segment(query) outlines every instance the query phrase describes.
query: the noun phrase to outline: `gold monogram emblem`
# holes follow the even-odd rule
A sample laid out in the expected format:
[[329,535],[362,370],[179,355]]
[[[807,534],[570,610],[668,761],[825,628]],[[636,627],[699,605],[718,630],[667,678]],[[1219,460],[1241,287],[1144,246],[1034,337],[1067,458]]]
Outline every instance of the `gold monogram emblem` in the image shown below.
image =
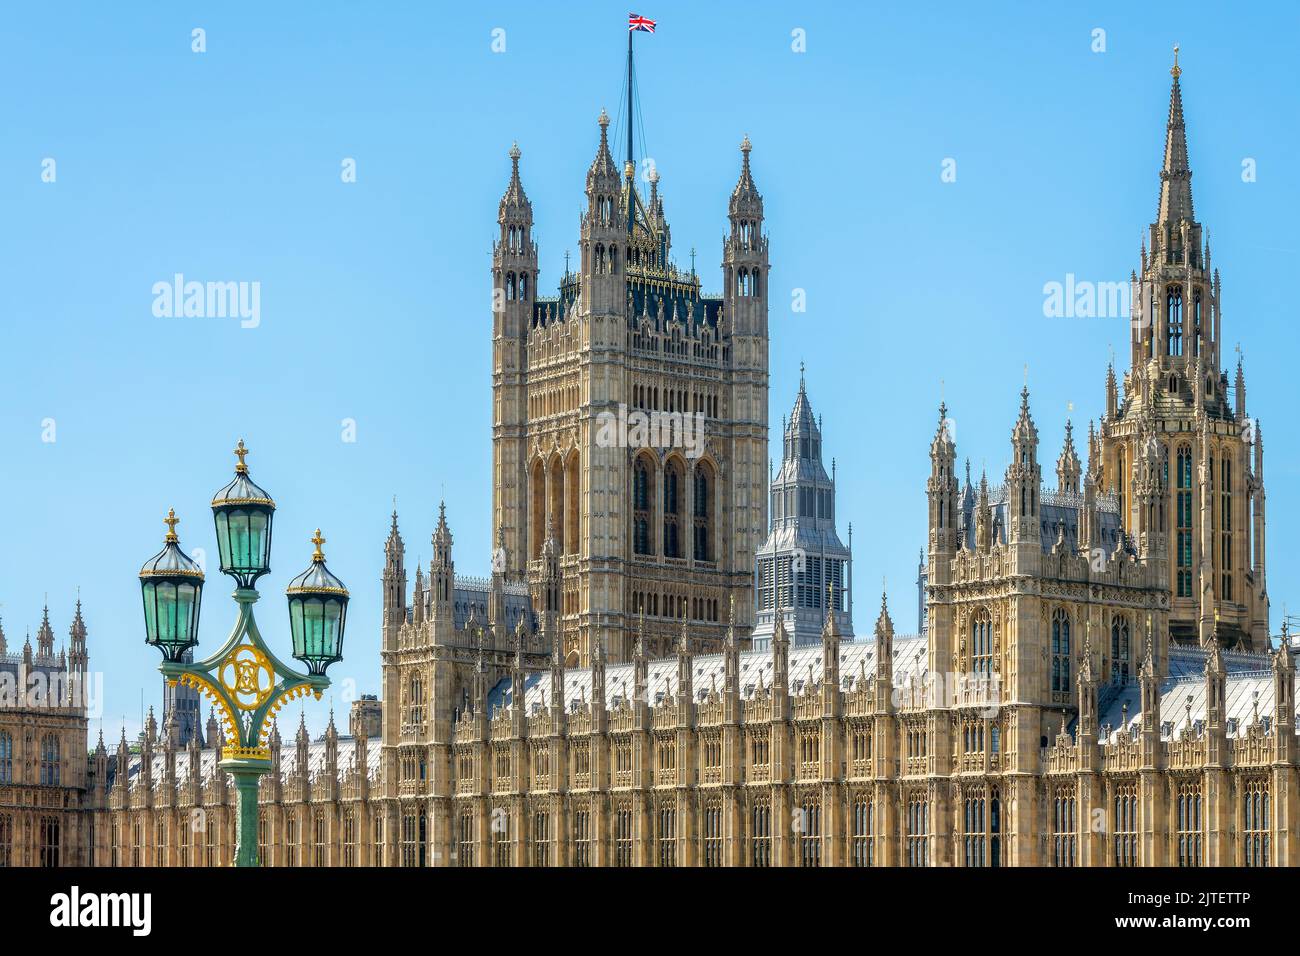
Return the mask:
[[253,710],[259,707],[270,697],[275,681],[274,672],[269,660],[261,651],[251,645],[241,645],[233,650],[221,664],[218,673],[222,685],[242,710]]

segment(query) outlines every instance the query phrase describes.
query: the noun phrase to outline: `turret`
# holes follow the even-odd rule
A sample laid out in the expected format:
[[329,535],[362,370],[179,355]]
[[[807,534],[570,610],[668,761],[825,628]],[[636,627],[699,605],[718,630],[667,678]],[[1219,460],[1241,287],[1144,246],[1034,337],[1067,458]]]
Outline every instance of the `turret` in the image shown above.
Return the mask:
[[309,736],[305,721],[305,712],[300,712],[300,722],[295,739],[296,765],[295,769],[298,775],[305,779],[309,778]]
[[875,694],[877,709],[886,712],[891,708],[893,681],[892,667],[894,627],[887,605],[887,594],[882,590],[880,613],[874,627],[875,687]]
[[406,592],[407,580],[404,564],[404,544],[398,528],[398,518],[395,506],[391,518],[390,532],[385,543],[385,562],[381,580],[383,600],[383,637],[385,648],[395,649],[397,632],[406,620]]
[[1098,690],[1092,662],[1093,653],[1091,639],[1091,616],[1085,620],[1085,637],[1081,658],[1079,662],[1077,683],[1078,693],[1078,718],[1076,738],[1081,744],[1095,742],[1098,729]]
[[784,610],[778,600],[772,644],[772,694],[774,710],[773,714],[774,718],[783,718],[788,710],[789,678],[789,660],[790,640],[785,624]]
[[504,529],[498,529],[497,541],[494,556],[488,598],[488,625],[492,630],[495,638],[500,644],[504,644],[506,621],[505,588],[506,568],[505,554],[506,550]]
[[1080,460],[1075,448],[1072,436],[1072,424],[1068,419],[1065,428],[1065,438],[1061,454],[1057,461],[1056,470],[1058,482],[1058,490],[1063,493],[1079,494],[1081,470]]
[[1295,746],[1294,692],[1295,668],[1290,648],[1289,625],[1285,620],[1282,625],[1282,635],[1280,647],[1272,655],[1271,667],[1274,701],[1274,731],[1275,751],[1274,760],[1280,763],[1290,763],[1294,760]]
[[929,507],[930,572],[932,581],[939,572],[946,572],[946,563],[940,559],[951,558],[957,548],[958,513],[957,508],[958,483],[955,472],[956,450],[947,413],[946,404],[941,402],[937,429],[930,448],[931,471],[927,483],[927,496]]
[[[827,614],[822,633],[823,682],[838,688],[840,678],[840,644],[842,637],[838,627],[835,614]],[[827,583],[827,601],[829,606],[835,606],[836,598],[834,583]]]
[[329,719],[324,737],[325,746],[324,763],[324,774],[328,780],[337,780],[338,772],[338,749],[339,737],[332,707],[329,713]]
[[639,612],[638,628],[634,644],[633,659],[633,700],[642,704],[647,703],[648,681],[648,661],[645,644],[645,621],[644,608]]
[[679,702],[684,706],[688,706],[693,700],[693,657],[691,652],[688,629],[688,619],[685,612],[682,617],[681,626],[676,648],[677,660],[677,690]]
[[[88,669],[87,630],[83,617],[81,601],[78,597],[75,610],[74,619],[69,631],[69,664],[72,669],[84,677]],[[0,633],[0,645],[4,642]],[[4,649],[0,647],[0,655]]]
[[1159,769],[1161,761],[1161,722],[1160,705],[1161,701],[1159,667],[1156,657],[1151,621],[1148,620],[1147,638],[1145,657],[1139,672],[1141,721],[1141,747],[1140,766],[1144,769]]
[[1020,412],[1012,433],[1012,461],[1006,473],[1008,523],[1007,528],[1008,543],[1013,546],[1031,546],[1035,549],[1041,548],[1039,493],[1041,485],[1041,470],[1037,460],[1038,434],[1030,413],[1028,387],[1022,388]]
[[43,619],[38,631],[38,636],[36,652],[37,657],[47,659],[54,656],[54,634],[49,620],[48,605],[43,608]]
[[453,557],[453,538],[446,519],[445,502],[440,502],[438,522],[431,540],[433,555],[430,564],[430,611],[434,622],[449,625],[453,618],[455,569]]
[[422,624],[426,618],[426,611],[428,604],[428,594],[422,568],[417,563],[412,600],[411,622],[416,625]]
[[524,657],[524,649],[528,634],[523,615],[521,615],[516,626],[514,638],[514,652],[511,670],[511,693],[513,706],[521,715],[524,711],[527,674]]
[[1226,762],[1226,672],[1216,626],[1216,633],[1206,662],[1204,674],[1205,686],[1205,731],[1207,742],[1206,762],[1209,767],[1224,767]]
[[581,262],[580,267],[582,312],[588,315],[622,314],[625,309],[625,255],[627,236],[627,222],[620,213],[620,178],[609,148],[608,137],[609,115],[602,109],[599,119],[600,141],[596,156],[588,170],[586,182],[587,208],[582,217],[580,233]]
[[507,340],[521,338],[526,335],[533,309],[538,271],[538,249],[531,235],[533,221],[531,204],[524,191],[519,174],[520,148],[514,143],[509,153],[512,165],[511,178],[499,205],[498,220],[499,233],[493,247],[494,307],[495,314],[494,335]]
[[728,624],[724,642],[724,690],[728,697],[734,695],[738,697],[740,689],[740,677],[739,648],[735,624],[735,600],[733,594],[729,600],[728,619]]
[[606,638],[598,633],[592,643],[591,655],[592,711],[593,717],[599,722],[606,709]]
[[741,142],[742,167],[739,179],[730,198],[728,212],[730,231],[723,244],[723,272],[726,285],[725,308],[734,335],[767,337],[768,328],[767,289],[768,267],[768,239],[763,233],[763,201],[752,177],[750,165],[751,144],[747,136]]

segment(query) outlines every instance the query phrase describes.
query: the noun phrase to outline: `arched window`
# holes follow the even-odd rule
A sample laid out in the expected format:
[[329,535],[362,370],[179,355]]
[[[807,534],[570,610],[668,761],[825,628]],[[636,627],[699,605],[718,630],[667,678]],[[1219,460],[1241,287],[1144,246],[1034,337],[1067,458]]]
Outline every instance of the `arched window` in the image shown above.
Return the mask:
[[1052,658],[1051,669],[1051,686],[1054,694],[1068,694],[1070,687],[1071,654],[1070,649],[1070,617],[1064,609],[1058,609],[1053,613],[1051,639]]
[[552,458],[550,480],[550,506],[548,526],[548,533],[552,533],[556,538],[557,553],[561,554],[565,553],[565,482],[563,466],[558,456]]
[[1201,291],[1198,289],[1194,292],[1193,305],[1194,340],[1193,347],[1193,356],[1199,356],[1201,353],[1204,334],[1202,324],[1202,302]]
[[1112,618],[1111,642],[1112,680],[1118,683],[1126,682],[1129,678],[1130,672],[1130,630],[1127,618],[1117,615]]
[[646,456],[642,455],[635,460],[633,479],[633,534],[634,554],[654,554],[650,534],[653,505],[653,479]]
[[1169,286],[1166,291],[1166,304],[1168,324],[1167,354],[1171,356],[1181,356],[1183,352],[1182,295],[1182,289],[1178,286]]
[[567,499],[565,507],[565,517],[566,525],[563,538],[566,553],[574,553],[578,552],[580,510],[579,505],[580,482],[579,473],[579,458],[576,450],[570,454],[567,462],[564,488]]
[[1192,488],[1192,451],[1189,445],[1179,446],[1177,454],[1177,498],[1176,502],[1177,514],[1176,564],[1177,570],[1177,597],[1192,597],[1192,547],[1193,537],[1192,514],[1193,497]]
[[546,520],[545,475],[543,464],[540,459],[534,462],[532,473],[532,487],[530,499],[531,517],[531,554],[534,559],[539,558],[544,544]]
[[671,457],[664,468],[663,507],[663,552],[665,557],[678,558],[683,557],[681,537],[683,521],[683,509],[685,494],[683,469],[679,459]]
[[46,734],[41,738],[40,761],[40,784],[47,786],[58,786],[60,782],[60,744],[56,734]]
[[0,784],[11,783],[13,779],[13,737],[7,732],[0,732]]
[[713,512],[712,499],[714,484],[711,466],[706,462],[700,462],[695,466],[694,483],[694,558],[698,561],[711,561],[715,559],[713,541],[712,516]]
[[1230,461],[1225,457],[1221,462],[1220,483],[1218,488],[1220,500],[1220,567],[1222,572],[1220,598],[1225,601],[1234,601],[1233,592],[1232,521],[1232,470]]
[[1126,530],[1130,529],[1131,525],[1129,517],[1126,511],[1126,490],[1128,479],[1125,450],[1122,446],[1117,452],[1117,464],[1115,482],[1114,482],[1121,525]]
[[976,613],[971,625],[971,671],[978,676],[991,677],[993,670],[993,647],[991,618],[987,609],[982,609]]

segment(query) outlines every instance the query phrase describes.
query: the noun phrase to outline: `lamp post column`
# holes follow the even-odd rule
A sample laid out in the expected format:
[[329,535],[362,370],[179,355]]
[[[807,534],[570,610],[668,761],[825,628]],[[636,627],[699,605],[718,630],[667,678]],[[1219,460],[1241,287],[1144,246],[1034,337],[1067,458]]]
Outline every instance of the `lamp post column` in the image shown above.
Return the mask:
[[[238,796],[237,811],[237,841],[235,867],[259,867],[258,849],[259,809],[258,805],[259,781],[266,768],[252,768],[236,769],[230,766],[229,770],[233,778]],[[255,761],[222,761],[223,768],[232,763],[250,764]]]

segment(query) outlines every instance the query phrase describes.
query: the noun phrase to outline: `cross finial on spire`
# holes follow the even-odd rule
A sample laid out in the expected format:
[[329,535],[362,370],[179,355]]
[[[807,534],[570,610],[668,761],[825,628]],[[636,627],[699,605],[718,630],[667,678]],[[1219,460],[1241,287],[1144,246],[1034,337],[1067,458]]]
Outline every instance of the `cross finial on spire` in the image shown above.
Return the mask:
[[248,452],[241,437],[238,441],[234,453],[238,459],[236,467],[236,473],[242,474],[247,473],[247,467],[244,460]]
[[175,542],[179,539],[175,532],[175,525],[179,523],[180,519],[175,516],[174,509],[169,509],[168,514],[163,520],[168,527],[168,531],[165,538],[167,542]]
[[324,562],[324,556],[321,547],[326,539],[321,535],[321,531],[318,527],[310,540],[315,546],[315,550],[313,554],[313,562]]
[[1174,61],[1171,71],[1171,75],[1176,79],[1181,75],[1181,69],[1178,62],[1178,58],[1180,50],[1180,46],[1176,43],[1173,47]]

